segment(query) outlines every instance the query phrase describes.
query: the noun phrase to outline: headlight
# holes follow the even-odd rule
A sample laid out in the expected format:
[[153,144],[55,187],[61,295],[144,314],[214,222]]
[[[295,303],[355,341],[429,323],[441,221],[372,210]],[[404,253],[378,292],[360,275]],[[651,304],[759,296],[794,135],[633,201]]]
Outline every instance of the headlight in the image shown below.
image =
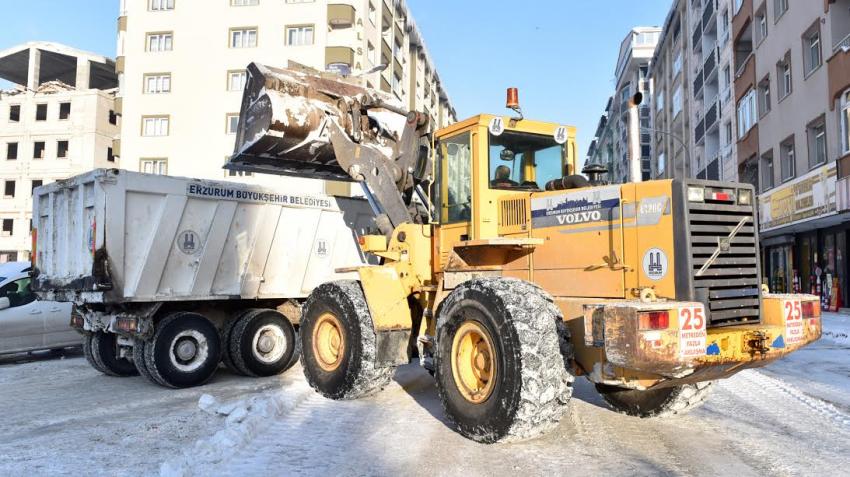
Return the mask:
[[741,205],[752,205],[753,201],[752,200],[752,191],[748,189],[739,189],[738,194],[738,203]]
[[705,198],[704,197],[704,187],[688,186],[688,202],[704,202]]

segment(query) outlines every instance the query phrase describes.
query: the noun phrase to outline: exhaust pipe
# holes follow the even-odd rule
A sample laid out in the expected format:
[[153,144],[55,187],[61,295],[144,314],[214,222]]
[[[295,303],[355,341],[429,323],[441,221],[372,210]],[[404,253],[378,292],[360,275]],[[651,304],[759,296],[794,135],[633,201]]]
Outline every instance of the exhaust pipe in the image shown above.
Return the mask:
[[640,139],[640,127],[639,106],[643,99],[642,93],[638,92],[629,100],[628,107],[628,113],[629,123],[627,129],[627,133],[629,157],[630,182],[634,183],[638,183],[642,182],[642,173]]

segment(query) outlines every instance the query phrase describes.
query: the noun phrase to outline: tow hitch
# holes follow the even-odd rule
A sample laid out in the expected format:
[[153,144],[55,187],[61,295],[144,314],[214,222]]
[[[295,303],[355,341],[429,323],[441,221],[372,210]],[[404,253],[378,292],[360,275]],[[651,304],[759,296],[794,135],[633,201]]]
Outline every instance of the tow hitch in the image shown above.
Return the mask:
[[764,357],[768,353],[770,349],[767,343],[769,339],[768,335],[762,331],[755,331],[745,334],[745,341],[751,356],[755,356],[757,353]]

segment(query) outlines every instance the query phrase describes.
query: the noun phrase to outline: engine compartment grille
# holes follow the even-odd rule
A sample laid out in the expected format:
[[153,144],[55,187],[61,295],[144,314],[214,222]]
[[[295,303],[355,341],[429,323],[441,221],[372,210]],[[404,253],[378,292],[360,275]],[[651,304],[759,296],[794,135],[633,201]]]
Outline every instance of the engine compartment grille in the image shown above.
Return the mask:
[[[733,201],[688,202],[692,274],[695,296],[708,302],[709,326],[724,326],[760,322],[760,279],[755,212],[753,206],[736,205]],[[697,274],[719,247],[721,240],[725,240],[743,219],[743,225],[735,236],[729,242],[728,250],[723,250],[709,267],[698,277]]]

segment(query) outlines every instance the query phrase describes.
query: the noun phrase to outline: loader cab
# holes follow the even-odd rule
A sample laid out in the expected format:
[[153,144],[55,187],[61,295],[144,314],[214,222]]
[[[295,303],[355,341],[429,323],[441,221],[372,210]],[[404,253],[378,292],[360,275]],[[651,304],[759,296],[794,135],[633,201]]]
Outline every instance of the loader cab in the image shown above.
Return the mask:
[[431,191],[431,199],[436,208],[434,255],[440,259],[434,261],[435,272],[442,269],[454,244],[464,241],[498,237],[507,232],[500,220],[500,201],[507,197],[526,198],[532,193],[544,190],[547,182],[575,173],[576,156],[575,127],[524,119],[517,121],[508,116],[480,115],[435,132],[434,154],[435,182]]

